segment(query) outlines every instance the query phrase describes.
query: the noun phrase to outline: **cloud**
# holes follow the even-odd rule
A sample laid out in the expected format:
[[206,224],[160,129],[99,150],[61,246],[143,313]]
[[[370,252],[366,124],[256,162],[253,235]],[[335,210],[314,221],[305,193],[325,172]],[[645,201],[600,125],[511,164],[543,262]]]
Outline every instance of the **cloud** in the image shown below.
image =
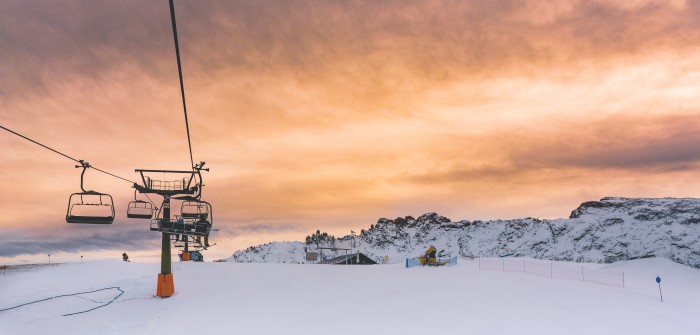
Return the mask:
[[[694,1],[441,1],[175,1],[194,158],[207,161],[212,170],[206,176],[205,198],[213,203],[223,238],[258,235],[278,236],[325,227],[344,231],[360,222],[439,210],[450,217],[462,217],[467,210],[480,213],[498,212],[508,216],[569,211],[580,201],[604,192],[644,194],[631,180],[655,174],[658,195],[672,195],[694,189],[688,176],[697,166],[698,67],[697,46],[700,41],[700,7]],[[78,0],[58,3],[50,1],[0,1],[0,117],[3,125],[108,171],[135,180],[134,168],[188,169],[189,159],[167,4],[128,0],[119,2]],[[0,231],[23,228],[22,239],[12,238],[13,252],[42,249],[30,245],[32,239],[55,248],[79,248],[82,232],[59,230],[55,240],[31,231],[51,227],[62,219],[68,194],[78,189],[79,173],[70,161],[4,133],[0,139],[6,160],[0,169],[5,185],[0,196],[3,207]],[[128,184],[97,173],[87,173],[88,188],[114,194],[119,213],[132,194]],[[107,247],[121,243],[101,234],[85,245]],[[596,190],[589,180],[603,181],[601,175],[610,177]]]
[[[700,142],[700,129],[695,121],[700,115],[693,113],[686,115],[660,116],[641,116],[625,115],[582,121],[553,123],[535,133],[523,129],[484,135],[455,137],[444,141],[439,156],[455,158],[445,161],[443,169],[424,174],[411,174],[403,176],[409,181],[419,183],[468,183],[477,180],[514,180],[542,170],[586,170],[591,172],[609,169],[622,170],[640,174],[697,170],[700,163],[700,150],[696,144]],[[476,153],[475,157],[490,151],[498,152],[489,156],[493,161],[485,163],[460,159],[459,154],[468,143]]]
[[697,112],[689,115],[667,117],[649,117],[629,116],[609,118],[592,122],[582,129],[575,130],[573,125],[560,127],[567,129],[566,133],[556,133],[548,138],[540,137],[540,142],[528,147],[516,151],[514,158],[516,165],[547,167],[576,167],[592,169],[663,170],[677,170],[681,168],[690,168],[700,162],[700,150],[696,144],[700,141],[698,125],[694,120],[698,117]]
[[46,234],[46,230],[38,231],[30,231],[20,230],[4,231],[0,238],[0,242],[3,246],[0,251],[0,257],[12,257],[22,255],[30,255],[55,252],[65,252],[92,251],[113,249],[136,250],[147,250],[157,248],[160,242],[159,235],[143,229],[100,229],[101,227],[80,227],[83,229],[56,229],[59,233]]
[[269,223],[252,222],[252,223],[241,225],[224,225],[219,228],[222,233],[224,238],[231,236],[253,234],[264,234],[284,232],[297,231],[299,227],[289,224],[275,222]]
[[[623,2],[572,1],[551,3],[503,1],[428,1],[344,2],[291,1],[228,2],[210,1],[193,3],[176,2],[186,83],[194,84],[220,73],[243,79],[287,77],[306,86],[317,80],[326,92],[332,86],[346,90],[344,102],[401,99],[398,93],[424,89],[441,82],[486,74],[530,71],[535,68],[580,61],[603,56],[628,56],[638,52],[665,49],[690,48],[700,37],[697,5],[692,2],[682,5],[662,2],[628,6]],[[85,77],[100,80],[116,69],[134,67],[145,75],[166,83],[176,78],[168,8],[163,4],[123,1],[117,4],[107,2],[71,1],[62,4],[10,1],[2,4],[3,17],[0,41],[5,47],[0,54],[5,61],[0,67],[4,84],[0,83],[0,94],[9,98],[21,92],[51,91],[57,78]]]

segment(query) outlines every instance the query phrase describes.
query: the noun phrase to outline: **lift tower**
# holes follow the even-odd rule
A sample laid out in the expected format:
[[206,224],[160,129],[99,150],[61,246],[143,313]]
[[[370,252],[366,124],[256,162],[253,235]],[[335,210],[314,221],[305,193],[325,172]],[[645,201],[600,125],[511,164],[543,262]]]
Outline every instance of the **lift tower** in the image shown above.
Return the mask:
[[[171,216],[171,199],[185,199],[207,203],[200,200],[202,185],[201,171],[209,171],[203,168],[204,162],[201,162],[190,171],[168,170],[154,170],[136,169],[135,171],[140,173],[142,184],[135,183],[134,187],[138,192],[146,194],[150,193],[159,195],[163,197],[163,202],[155,218],[151,219],[150,230],[162,232],[161,269],[158,279],[156,295],[160,297],[170,297],[174,292],[174,283],[171,268],[171,239],[179,240],[180,236],[187,239],[191,236],[204,237],[207,242],[212,225],[211,215],[194,217],[185,217],[177,214],[174,220]],[[152,179],[151,175],[156,173],[172,177],[165,180]]]

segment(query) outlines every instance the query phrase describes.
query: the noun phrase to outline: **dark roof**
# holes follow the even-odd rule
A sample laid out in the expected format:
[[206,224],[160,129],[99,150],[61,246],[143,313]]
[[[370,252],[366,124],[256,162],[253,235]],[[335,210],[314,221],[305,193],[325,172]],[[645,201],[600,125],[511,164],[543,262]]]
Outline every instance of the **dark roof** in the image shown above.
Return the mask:
[[354,253],[352,254],[344,255],[336,257],[332,259],[321,261],[321,263],[326,264],[334,264],[341,265],[350,264],[354,265],[361,264],[359,265],[368,264],[377,264],[376,262],[367,256],[362,253],[359,253],[359,263],[358,260],[358,253]]

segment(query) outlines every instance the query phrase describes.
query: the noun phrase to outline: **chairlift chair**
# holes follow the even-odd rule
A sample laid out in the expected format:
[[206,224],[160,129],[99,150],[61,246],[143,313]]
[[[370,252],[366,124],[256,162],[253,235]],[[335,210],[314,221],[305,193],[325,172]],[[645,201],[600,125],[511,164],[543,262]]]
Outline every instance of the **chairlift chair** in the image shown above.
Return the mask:
[[206,221],[210,218],[211,206],[208,202],[192,199],[194,200],[186,200],[182,202],[181,209],[181,216],[186,219],[196,219]]
[[89,163],[80,160],[81,165],[75,167],[84,169],[81,174],[81,188],[82,192],[73,193],[69,198],[66,219],[67,223],[90,224],[112,224],[115,217],[115,212],[113,202],[111,195],[98,192],[91,190],[85,190],[83,184],[85,171],[90,167]]
[[205,238],[205,245],[208,245],[208,237],[212,229],[212,223],[213,219],[212,210],[212,206],[208,202],[197,199],[199,198],[188,196],[174,198],[183,201],[180,215],[176,215],[174,220],[167,220],[159,218],[151,221],[151,230],[155,230],[172,234],[181,235],[196,236]]
[[127,218],[144,219],[151,219],[153,216],[153,207],[151,203],[146,201],[138,200],[133,201],[129,202],[127,212]]
[[152,219],[154,210],[152,203],[141,200],[136,199],[136,189],[134,192],[134,201],[129,202],[127,210],[127,218],[144,219]]
[[86,191],[82,192],[74,193],[69,197],[68,208],[66,218],[67,223],[92,224],[112,224],[115,216],[115,214],[112,197],[108,194],[101,193],[93,191]]
[[203,219],[203,217],[197,218],[185,218],[181,216],[176,216],[176,220],[169,221],[167,224],[165,222],[161,222],[161,231],[167,230],[172,233],[181,235],[202,236],[208,237],[211,230],[211,223]]

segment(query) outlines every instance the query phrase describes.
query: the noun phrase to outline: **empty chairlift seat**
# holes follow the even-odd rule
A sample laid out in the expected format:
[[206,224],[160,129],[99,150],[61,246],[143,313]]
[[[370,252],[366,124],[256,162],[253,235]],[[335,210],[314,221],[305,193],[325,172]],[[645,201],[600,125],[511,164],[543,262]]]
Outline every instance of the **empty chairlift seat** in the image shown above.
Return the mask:
[[105,194],[93,191],[87,191],[85,192],[73,193],[69,198],[66,220],[68,223],[89,224],[112,224],[115,216],[113,200],[109,194]]
[[144,219],[152,219],[153,215],[153,205],[149,202],[144,201],[140,200],[135,200],[130,202],[129,202],[127,210],[127,218]]

